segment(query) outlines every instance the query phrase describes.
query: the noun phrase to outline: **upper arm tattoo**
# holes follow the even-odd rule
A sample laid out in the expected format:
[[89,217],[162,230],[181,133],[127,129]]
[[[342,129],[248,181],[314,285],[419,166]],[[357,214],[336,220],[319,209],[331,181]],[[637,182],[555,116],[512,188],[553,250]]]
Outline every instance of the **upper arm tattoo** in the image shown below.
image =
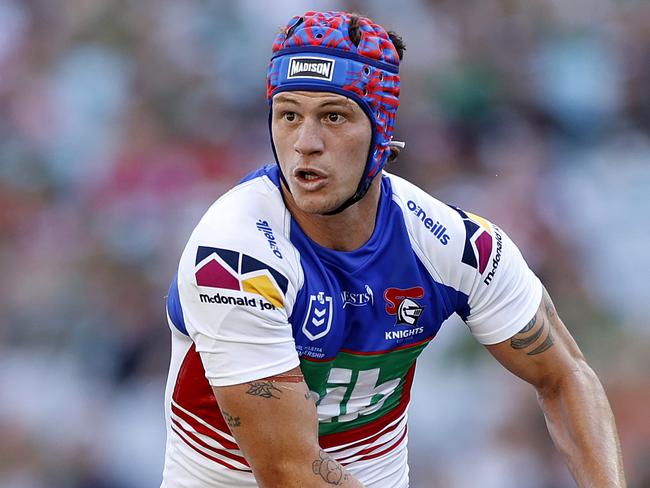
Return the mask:
[[248,382],[249,390],[245,393],[255,396],[260,396],[264,398],[274,398],[279,399],[283,389],[296,391],[301,386],[294,387],[287,384],[299,384],[304,383],[307,391],[304,395],[305,400],[311,400],[312,396],[304,379],[302,372],[293,370],[291,371],[260,379],[254,382]]
[[256,381],[247,383],[249,387],[247,394],[264,398],[273,398],[278,399],[280,398],[281,390],[273,385],[272,381]]
[[531,350],[527,351],[527,355],[537,355],[549,349],[554,343],[550,323],[547,319],[550,314],[549,306],[552,310],[552,306],[545,304],[547,313],[547,317],[536,313],[529,323],[520,330],[516,335],[511,338],[510,344],[513,349],[527,349],[537,343],[540,338],[544,337],[543,341]]

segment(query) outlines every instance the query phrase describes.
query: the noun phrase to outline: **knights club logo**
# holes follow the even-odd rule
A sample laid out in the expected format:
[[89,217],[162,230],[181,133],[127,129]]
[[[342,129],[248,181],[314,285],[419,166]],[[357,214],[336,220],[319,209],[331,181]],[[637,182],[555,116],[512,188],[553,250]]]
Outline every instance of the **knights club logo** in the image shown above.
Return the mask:
[[461,261],[466,264],[478,270],[482,275],[488,264],[493,248],[493,238],[490,223],[481,217],[462,210],[453,206],[452,208],[461,215],[465,227],[466,233],[463,255]]
[[331,296],[326,296],[323,291],[315,295],[311,294],[305,319],[302,326],[302,330],[306,337],[313,341],[325,336],[330,331],[332,322],[333,312],[333,301]]
[[389,288],[384,291],[384,298],[386,302],[385,310],[390,315],[396,315],[396,325],[403,324],[415,326],[421,316],[424,309],[416,300],[424,297],[424,289],[420,286],[405,289],[395,288]]
[[259,295],[277,308],[282,308],[284,297],[287,291],[288,283],[287,278],[270,266],[246,254],[226,249],[198,246],[195,264],[195,278],[198,286],[217,288],[255,294]]

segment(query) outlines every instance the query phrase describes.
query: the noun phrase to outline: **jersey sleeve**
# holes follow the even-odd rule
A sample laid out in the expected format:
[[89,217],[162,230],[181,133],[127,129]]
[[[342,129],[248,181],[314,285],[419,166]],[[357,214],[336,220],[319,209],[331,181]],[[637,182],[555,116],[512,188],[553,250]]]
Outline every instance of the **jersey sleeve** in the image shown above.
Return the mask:
[[468,290],[468,308],[461,314],[475,338],[484,345],[495,344],[508,339],[521,330],[534,315],[541,301],[543,288],[541,282],[529,268],[520,251],[504,231],[492,223],[476,215],[457,209],[461,216],[465,229],[465,242],[462,251],[461,263],[466,267],[462,279],[468,282],[462,287]]
[[[257,220],[231,214],[225,209],[212,209],[195,230],[182,256],[178,276],[178,288],[186,329],[200,355],[208,381],[213,386],[225,386],[243,383],[285,372],[299,365],[291,327],[288,319],[296,292],[296,267],[289,264],[290,254],[286,249],[281,250],[280,237],[282,221],[273,224],[268,220]],[[273,248],[269,246],[269,236],[273,236]]]
[[463,319],[476,339],[483,344],[493,344],[506,340],[521,330],[534,315],[541,301],[543,287],[540,281],[529,268],[517,247],[501,228],[481,217],[443,203],[401,178],[389,175],[395,192],[393,198],[402,209],[414,251],[421,260],[432,280],[446,286],[448,290],[453,290],[448,299],[449,306],[444,308],[447,317],[455,312]]

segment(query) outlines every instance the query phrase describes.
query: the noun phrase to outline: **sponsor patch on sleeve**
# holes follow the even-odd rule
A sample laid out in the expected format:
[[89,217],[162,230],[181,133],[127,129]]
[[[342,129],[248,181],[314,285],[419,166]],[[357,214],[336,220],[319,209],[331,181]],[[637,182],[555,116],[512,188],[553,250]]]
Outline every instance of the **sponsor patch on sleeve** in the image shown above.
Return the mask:
[[[465,229],[465,240],[463,254],[461,261],[466,264],[478,270],[482,277],[488,267],[490,269],[483,281],[486,285],[490,284],[500,263],[502,248],[502,236],[500,230],[482,217],[462,210],[453,206],[452,208],[461,215]],[[496,247],[495,255],[490,262],[490,259]]]
[[[221,289],[227,292],[210,295],[206,293],[199,296],[202,302],[231,304],[247,306],[258,306],[263,309],[283,308],[288,285],[288,281],[286,277],[272,267],[246,254],[226,249],[198,246],[195,264],[195,274],[196,284],[201,287]],[[254,298],[228,294],[227,290],[235,291],[258,296],[259,302],[255,302]]]

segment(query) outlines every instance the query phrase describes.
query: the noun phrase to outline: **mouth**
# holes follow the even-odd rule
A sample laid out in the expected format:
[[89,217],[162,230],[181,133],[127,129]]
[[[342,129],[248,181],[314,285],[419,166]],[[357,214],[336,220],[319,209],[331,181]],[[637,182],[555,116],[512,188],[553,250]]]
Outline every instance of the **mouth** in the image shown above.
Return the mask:
[[314,191],[319,189],[326,185],[327,181],[327,176],[322,172],[316,169],[310,168],[298,167],[293,172],[294,179],[302,189],[309,191]]

